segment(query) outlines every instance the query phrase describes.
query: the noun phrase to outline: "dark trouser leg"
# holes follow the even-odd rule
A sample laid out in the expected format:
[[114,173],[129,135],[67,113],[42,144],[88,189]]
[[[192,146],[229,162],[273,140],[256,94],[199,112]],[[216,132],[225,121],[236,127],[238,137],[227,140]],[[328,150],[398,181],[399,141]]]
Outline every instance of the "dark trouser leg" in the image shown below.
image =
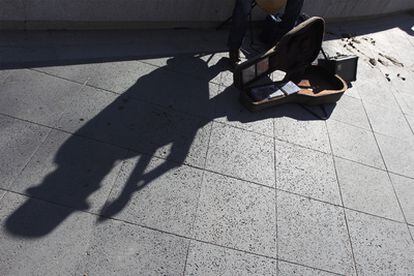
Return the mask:
[[300,15],[303,6],[304,0],[288,0],[287,3],[284,14],[283,13],[281,25],[281,30],[284,34],[288,32],[295,27],[295,24]]
[[270,32],[269,30],[265,32],[263,37],[261,38],[264,42],[269,44],[269,46],[277,42],[288,32],[295,27],[295,24],[299,17],[303,6],[304,0],[288,0],[285,9],[285,11],[281,18],[282,21],[272,30]]
[[230,50],[237,50],[242,46],[243,39],[246,34],[248,26],[248,17],[251,11],[251,0],[237,0],[233,12],[233,17],[228,42],[228,46]]

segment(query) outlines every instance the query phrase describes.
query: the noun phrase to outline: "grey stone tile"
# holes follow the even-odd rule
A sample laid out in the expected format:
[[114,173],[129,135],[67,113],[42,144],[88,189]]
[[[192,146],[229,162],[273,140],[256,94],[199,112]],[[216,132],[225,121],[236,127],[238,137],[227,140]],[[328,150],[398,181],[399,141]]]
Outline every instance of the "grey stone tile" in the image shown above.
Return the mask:
[[412,94],[412,88],[414,85],[414,76],[413,72],[408,69],[408,68],[392,66],[386,66],[388,67],[383,67],[383,69],[384,73],[388,74],[391,81],[391,85],[395,88],[397,92],[402,93],[408,94]]
[[0,87],[7,78],[14,70],[6,70],[0,69]]
[[178,237],[150,230],[133,225],[112,221],[98,224],[95,228],[91,242],[91,246],[87,251],[82,267],[80,275],[182,275],[184,271],[186,252],[189,241]]
[[365,107],[374,131],[385,135],[392,136],[397,138],[401,138],[414,137],[412,132],[404,116],[399,108],[386,108],[378,105],[366,103]]
[[278,246],[279,258],[284,260],[302,264],[312,267],[347,275],[353,274],[354,270],[352,256],[351,247],[347,231],[344,213],[342,208],[293,195],[282,192],[278,192],[277,200]]
[[273,137],[273,109],[269,109],[259,112],[252,113],[239,102],[240,91],[233,86],[231,86],[218,93],[212,100],[215,109],[213,117],[216,121],[227,124],[228,125]]
[[325,122],[317,119],[307,111],[295,105],[285,105],[283,106],[277,107],[279,114],[274,120],[275,137],[279,139],[310,148],[328,153],[331,152],[328,135],[326,128]]
[[404,177],[392,174],[390,174],[392,183],[393,183],[395,189],[400,202],[404,213],[408,223],[414,225],[414,201],[412,200],[414,197],[414,179]]
[[386,172],[338,158],[336,158],[336,167],[345,207],[388,218],[400,221],[404,221],[400,208],[391,183],[387,173]]
[[28,70],[19,70],[14,72],[8,77],[6,82],[4,83],[0,92],[1,101],[0,106],[1,113],[43,124],[53,126],[57,121],[64,110],[74,97],[78,97],[81,86],[64,80],[59,79],[40,73]]
[[360,91],[360,98],[364,98],[362,93],[369,90],[368,88],[375,88],[375,90],[381,89],[382,86],[387,84],[383,74],[379,68],[371,65],[368,61],[363,59],[359,59],[358,65],[357,76],[357,81],[353,83],[353,86],[359,88],[366,86],[367,89]]
[[385,168],[383,162],[381,155],[374,137],[373,133],[367,130],[355,127],[335,121],[328,121],[327,124],[334,155],[380,168]]
[[73,210],[61,207],[12,193],[7,193],[0,203],[0,240],[1,244],[0,251],[0,275],[74,275],[78,273],[78,265],[85,256],[95,217],[84,213],[73,213]]
[[71,108],[68,108],[57,125],[60,128],[81,135],[149,154],[200,167],[204,166],[211,126],[206,120],[177,112],[169,109],[131,99],[127,93],[120,97],[88,87],[82,90],[81,95],[71,103]]
[[369,103],[378,105],[389,108],[398,108],[398,104],[393,94],[395,90],[389,83],[380,81],[378,83],[376,78],[375,81],[371,81],[370,84],[366,84],[358,87],[359,93],[363,102],[365,103]]
[[337,274],[331,273],[315,269],[297,265],[281,261],[279,261],[278,264],[278,276],[289,276],[293,275],[310,276],[326,276],[339,275]]
[[370,126],[361,100],[348,96],[344,95],[341,99],[336,106],[332,106],[331,109],[333,109],[330,118],[339,121],[360,127],[368,129],[370,128]]
[[[88,133],[94,134],[90,126],[98,116],[106,112],[109,108],[116,109],[111,105],[119,104],[115,107],[120,109],[124,108],[124,106],[118,95],[86,86],[82,88],[80,95],[71,101],[68,108],[63,112],[59,120],[54,127],[73,133],[78,133],[82,132],[83,135],[89,136]],[[119,117],[116,116],[119,112],[112,114],[113,119],[108,121],[107,131],[110,130],[109,126],[111,126],[113,121]],[[102,134],[91,136],[100,140],[111,141],[106,139]]]
[[404,113],[409,115],[414,116],[414,94],[400,93],[395,95]]
[[233,250],[208,244],[192,241],[190,247],[185,274],[186,275],[225,275],[229,276],[236,275],[276,275],[276,260]]
[[219,123],[214,123],[213,126],[208,154],[207,159],[206,168],[210,170],[249,181],[260,183],[273,188],[275,183],[274,152],[273,138],[267,137],[254,133],[235,128]]
[[352,97],[356,99],[361,99],[360,92],[359,93],[359,88],[357,87],[351,87],[345,92],[347,96]]
[[406,116],[408,122],[413,132],[414,132],[414,116]]
[[33,154],[49,132],[49,129],[40,126],[10,118],[5,116],[0,115],[0,150],[1,154],[0,163],[0,178],[1,176],[0,188],[8,188],[27,163],[32,155]]
[[414,245],[407,228],[405,224],[395,222],[352,211],[346,211],[347,215],[354,254],[357,265],[358,275],[410,275],[414,270]]
[[229,86],[233,85],[234,81],[234,77],[233,73],[229,70],[230,71],[226,71],[222,72],[220,81],[221,85],[225,87],[229,87]]
[[[410,52],[412,46],[409,41],[404,35],[407,31],[402,30],[402,25],[400,28],[392,28],[395,30],[388,30],[385,32],[377,32],[372,34],[372,35],[378,43],[376,45],[379,49],[381,54],[384,54],[398,61],[402,65],[396,64],[387,58],[383,59],[387,62],[386,67],[409,68],[414,64],[414,59],[409,54],[404,52]],[[397,32],[401,32],[398,35]],[[405,26],[406,28],[409,26]]]
[[96,212],[102,208],[109,194],[121,165],[121,161],[126,155],[126,151],[112,146],[85,139],[80,137],[70,135],[54,130],[50,134],[46,140],[33,156],[28,164],[11,188],[12,190],[30,195],[39,198],[78,209]]
[[283,142],[276,141],[276,168],[277,188],[310,197],[340,205],[341,203],[340,195],[335,173],[334,163],[331,155],[326,154],[297,146]]
[[375,134],[377,138],[378,142],[386,164],[389,171],[393,172],[410,177],[414,177],[414,153],[412,149],[414,148],[414,139],[401,140],[378,134]]
[[4,190],[0,190],[0,201],[3,199],[7,192]]
[[414,237],[414,226],[413,225],[409,225],[409,231],[411,232],[411,236]]
[[115,183],[104,212],[105,216],[115,217],[115,218],[186,236],[190,235],[191,227],[194,221],[195,217],[202,178],[202,171],[185,166],[179,166],[174,163],[156,158],[152,158],[148,156],[140,156],[140,157],[125,161]]
[[196,239],[206,241],[217,244],[267,256],[276,257],[276,221],[275,198],[275,191],[269,188],[210,173],[205,173],[194,231],[194,235]]

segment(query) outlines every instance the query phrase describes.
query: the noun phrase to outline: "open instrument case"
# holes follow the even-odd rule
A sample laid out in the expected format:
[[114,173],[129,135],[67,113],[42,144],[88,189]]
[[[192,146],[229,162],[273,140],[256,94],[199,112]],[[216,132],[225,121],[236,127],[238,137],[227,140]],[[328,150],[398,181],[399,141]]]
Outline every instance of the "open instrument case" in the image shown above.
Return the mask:
[[[325,23],[323,19],[319,17],[312,17],[296,27],[284,36],[277,45],[264,54],[237,65],[234,71],[234,85],[241,90],[240,99],[243,104],[251,111],[258,111],[273,106],[293,102],[305,105],[320,105],[337,102],[349,87],[344,79],[324,67],[320,65],[313,65],[312,63],[318,56],[321,50],[322,43],[325,29]],[[262,79],[276,71],[282,71],[287,73],[282,81],[272,83],[277,85],[286,83],[291,81],[301,89],[296,93],[290,94],[281,94],[276,97],[271,97],[258,100],[251,97],[251,92]],[[270,78],[268,84],[272,84]]]

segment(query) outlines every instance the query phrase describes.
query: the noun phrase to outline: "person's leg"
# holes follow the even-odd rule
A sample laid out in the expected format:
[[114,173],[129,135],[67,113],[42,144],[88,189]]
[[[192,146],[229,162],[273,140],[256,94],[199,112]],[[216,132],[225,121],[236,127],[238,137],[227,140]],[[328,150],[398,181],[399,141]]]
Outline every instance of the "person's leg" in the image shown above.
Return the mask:
[[288,0],[285,9],[285,11],[281,17],[281,22],[273,24],[270,24],[274,26],[271,29],[265,30],[261,37],[262,41],[270,46],[274,45],[276,43],[288,32],[295,27],[295,24],[299,17],[303,6],[304,0]]
[[299,17],[303,6],[304,0],[288,0],[286,6],[285,11],[281,19],[282,19],[281,25],[280,25],[283,35],[290,31],[291,30],[295,27],[295,24]]
[[248,17],[251,11],[251,0],[236,0],[235,6],[233,12],[233,16],[228,41],[228,46],[230,54],[230,58],[232,62],[236,62],[239,57],[239,50],[242,44],[244,37],[246,34],[248,26]]

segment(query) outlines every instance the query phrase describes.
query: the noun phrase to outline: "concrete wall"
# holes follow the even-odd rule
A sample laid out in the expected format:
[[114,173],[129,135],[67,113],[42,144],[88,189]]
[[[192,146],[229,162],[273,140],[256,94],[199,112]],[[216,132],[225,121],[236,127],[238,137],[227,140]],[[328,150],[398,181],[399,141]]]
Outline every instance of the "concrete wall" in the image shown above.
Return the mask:
[[[54,29],[65,28],[113,28],[146,27],[193,27],[208,26],[229,17],[235,0],[0,0],[0,28]],[[336,19],[360,17],[385,14],[414,9],[414,0],[305,0],[305,12],[312,15],[320,15],[328,19]],[[256,11],[256,18],[263,17],[262,13]]]

